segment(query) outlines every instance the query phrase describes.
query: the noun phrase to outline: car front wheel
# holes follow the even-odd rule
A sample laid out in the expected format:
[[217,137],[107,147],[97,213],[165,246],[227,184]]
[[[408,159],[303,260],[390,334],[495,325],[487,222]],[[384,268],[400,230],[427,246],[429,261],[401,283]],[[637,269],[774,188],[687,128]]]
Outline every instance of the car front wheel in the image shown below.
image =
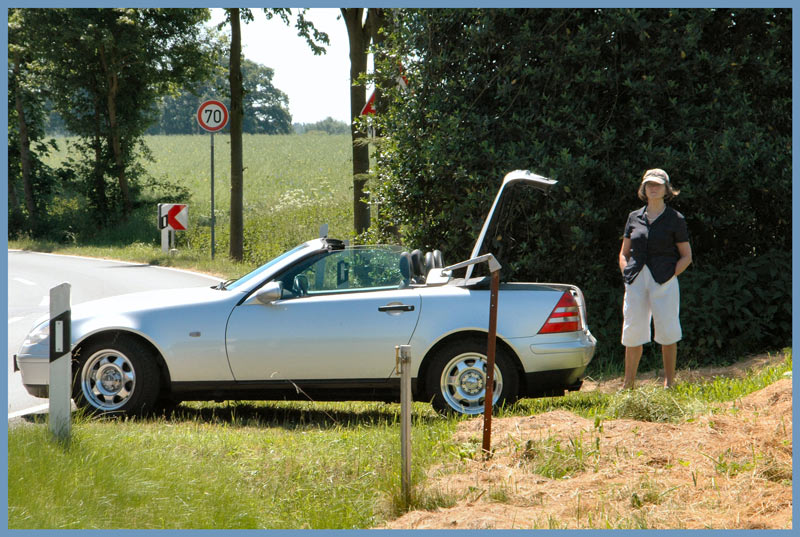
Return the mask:
[[160,373],[151,350],[142,343],[130,337],[118,336],[86,345],[78,351],[73,386],[73,397],[77,405],[97,414],[139,414],[154,410],[159,393],[159,381]]
[[[483,414],[486,390],[487,357],[486,352],[487,345],[485,340],[474,339],[461,341],[449,345],[436,355],[427,375],[427,388],[433,407],[440,412],[447,413],[455,412],[470,415]],[[493,389],[493,405],[501,404],[505,401],[512,401],[516,398],[518,390],[518,381],[517,372],[510,357],[498,346],[496,350]]]

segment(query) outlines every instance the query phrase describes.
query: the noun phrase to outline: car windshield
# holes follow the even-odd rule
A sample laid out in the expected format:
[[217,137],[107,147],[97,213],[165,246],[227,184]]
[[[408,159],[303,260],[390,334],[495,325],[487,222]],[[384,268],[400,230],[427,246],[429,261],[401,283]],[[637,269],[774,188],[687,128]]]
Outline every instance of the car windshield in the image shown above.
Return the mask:
[[304,243],[284,253],[238,279],[220,286],[223,289],[234,289],[247,283],[253,279],[258,277],[275,265],[286,258],[308,247],[308,245]]

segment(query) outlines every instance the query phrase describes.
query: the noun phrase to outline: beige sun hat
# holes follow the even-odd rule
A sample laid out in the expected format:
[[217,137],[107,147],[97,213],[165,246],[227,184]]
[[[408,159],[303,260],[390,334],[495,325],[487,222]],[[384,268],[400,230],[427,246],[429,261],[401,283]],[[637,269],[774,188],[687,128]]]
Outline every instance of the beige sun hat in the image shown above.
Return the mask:
[[669,183],[669,178],[668,173],[661,169],[650,169],[645,172],[642,179],[642,183],[650,182],[654,182],[660,184],[665,184]]

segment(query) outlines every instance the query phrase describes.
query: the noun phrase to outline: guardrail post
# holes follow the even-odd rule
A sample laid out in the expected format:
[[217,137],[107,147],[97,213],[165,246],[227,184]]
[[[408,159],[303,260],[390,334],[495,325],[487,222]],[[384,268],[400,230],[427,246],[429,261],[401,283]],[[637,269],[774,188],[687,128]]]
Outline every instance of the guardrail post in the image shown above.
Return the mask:
[[72,388],[71,353],[71,317],[70,296],[71,284],[63,283],[50,290],[50,341],[49,360],[49,426],[52,433],[58,438],[64,440],[69,439],[71,426],[71,398]]
[[411,405],[412,401],[411,392],[411,347],[407,345],[395,346],[396,352],[397,371],[401,378],[401,491],[405,508],[410,505],[411,495],[411,416],[412,412]]

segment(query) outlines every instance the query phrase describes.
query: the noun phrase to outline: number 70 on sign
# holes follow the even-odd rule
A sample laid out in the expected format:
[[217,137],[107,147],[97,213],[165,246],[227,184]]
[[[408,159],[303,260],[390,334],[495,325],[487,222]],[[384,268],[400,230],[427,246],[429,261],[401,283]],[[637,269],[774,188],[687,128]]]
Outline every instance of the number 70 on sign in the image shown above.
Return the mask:
[[215,100],[208,100],[201,104],[197,111],[197,121],[201,128],[212,133],[219,131],[225,127],[228,121],[229,114],[227,108],[222,102]]

